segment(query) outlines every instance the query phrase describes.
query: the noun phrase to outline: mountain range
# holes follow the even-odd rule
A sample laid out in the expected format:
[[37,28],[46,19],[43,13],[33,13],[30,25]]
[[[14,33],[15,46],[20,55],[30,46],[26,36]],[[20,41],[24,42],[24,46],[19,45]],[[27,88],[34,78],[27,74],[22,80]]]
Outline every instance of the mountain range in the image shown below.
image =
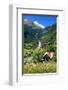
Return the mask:
[[46,43],[50,42],[51,43],[56,43],[56,23],[54,23],[54,24],[47,27],[43,28],[38,24],[38,26],[36,23],[29,20],[24,20],[24,39],[25,37],[24,41],[27,43],[39,40],[43,40],[41,41]]

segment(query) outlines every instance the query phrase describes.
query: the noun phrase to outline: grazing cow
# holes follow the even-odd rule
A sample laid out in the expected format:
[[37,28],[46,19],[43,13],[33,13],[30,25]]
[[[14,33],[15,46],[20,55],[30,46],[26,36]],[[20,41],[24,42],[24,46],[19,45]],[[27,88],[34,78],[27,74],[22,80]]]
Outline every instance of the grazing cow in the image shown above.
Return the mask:
[[42,61],[48,61],[52,58],[54,58],[52,57],[56,54],[53,52],[45,52],[43,56]]

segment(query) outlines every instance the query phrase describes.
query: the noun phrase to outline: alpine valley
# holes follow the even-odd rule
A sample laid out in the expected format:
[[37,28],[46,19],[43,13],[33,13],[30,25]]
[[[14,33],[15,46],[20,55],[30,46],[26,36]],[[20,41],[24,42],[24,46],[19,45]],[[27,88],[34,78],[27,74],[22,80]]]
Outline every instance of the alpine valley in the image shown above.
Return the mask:
[[[56,61],[57,63],[56,54],[57,43],[56,40],[57,42],[56,37],[56,33],[57,29],[56,31],[57,28],[56,23],[54,23],[51,25],[47,26],[47,27],[43,25],[36,21],[34,22],[30,20],[24,20],[24,30],[22,30],[24,34],[24,73],[51,73],[49,72],[53,73],[56,72]],[[49,57],[48,58],[50,59],[46,62],[44,58],[44,60],[43,62],[43,57],[46,52],[50,53],[54,53],[54,54],[53,58],[51,58],[48,56],[46,57],[45,58]]]

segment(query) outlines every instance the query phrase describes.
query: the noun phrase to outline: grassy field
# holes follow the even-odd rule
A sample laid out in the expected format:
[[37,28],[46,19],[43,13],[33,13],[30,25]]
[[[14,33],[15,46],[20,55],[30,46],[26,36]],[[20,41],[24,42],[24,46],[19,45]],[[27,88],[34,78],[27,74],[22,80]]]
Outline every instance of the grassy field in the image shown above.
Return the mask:
[[56,73],[57,69],[56,71],[57,66],[56,68],[56,62],[49,62],[45,63],[35,63],[37,64],[31,63],[26,63],[24,66],[24,72],[25,74],[29,74],[34,73],[32,74],[37,73]]

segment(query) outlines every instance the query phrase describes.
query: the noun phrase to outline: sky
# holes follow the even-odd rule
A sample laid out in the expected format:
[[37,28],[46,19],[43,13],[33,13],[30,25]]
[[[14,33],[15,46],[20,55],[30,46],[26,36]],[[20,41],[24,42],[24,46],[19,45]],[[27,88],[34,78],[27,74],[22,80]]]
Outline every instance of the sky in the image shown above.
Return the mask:
[[51,16],[45,15],[24,15],[24,19],[27,20],[31,20],[32,21],[37,25],[38,25],[43,28],[51,25],[55,23],[56,23],[57,19],[57,16],[55,16],[49,15]]

